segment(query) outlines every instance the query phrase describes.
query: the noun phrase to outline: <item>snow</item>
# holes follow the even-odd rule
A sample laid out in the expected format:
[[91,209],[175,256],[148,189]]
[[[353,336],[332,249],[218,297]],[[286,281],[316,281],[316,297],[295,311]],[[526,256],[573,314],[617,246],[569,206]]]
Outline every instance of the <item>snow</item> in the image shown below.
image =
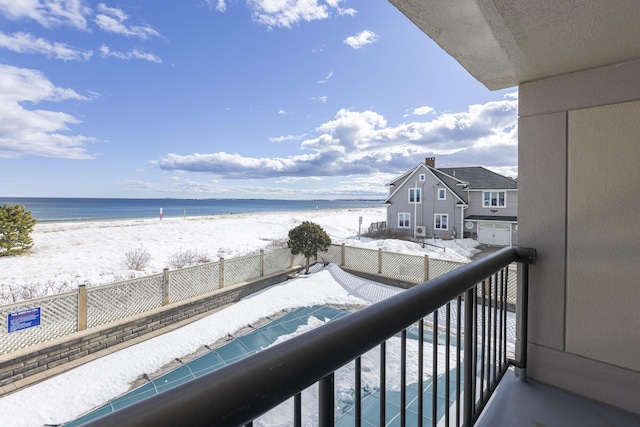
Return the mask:
[[[104,221],[73,223],[43,223],[36,226],[33,235],[35,245],[31,253],[25,256],[0,258],[0,282],[4,292],[10,287],[46,288],[47,293],[57,287],[108,283],[124,277],[145,275],[161,271],[166,265],[167,259],[180,248],[208,252],[214,260],[221,256],[232,258],[272,247],[274,242],[285,241],[288,230],[306,220],[316,222],[324,228],[335,243],[402,253],[429,255],[436,258],[464,261],[474,252],[475,241],[438,241],[438,247],[396,240],[358,239],[358,217],[363,216],[363,224],[385,220],[384,208],[226,215],[183,219]],[[39,426],[70,421],[128,390],[132,381],[144,373],[152,373],[174,359],[191,353],[254,322],[282,311],[312,305],[366,305],[399,292],[395,288],[363,281],[348,275],[335,266],[320,272],[285,282],[253,295],[223,310],[176,330],[96,360],[0,399],[3,426]],[[132,272],[122,265],[125,251],[142,246],[151,254],[151,260],[143,272]],[[372,388],[376,381],[376,358],[365,356],[362,362],[371,367],[364,379]],[[287,411],[286,405],[265,415],[263,425],[273,425],[281,411]],[[397,344],[389,342],[390,360],[394,360]],[[337,378],[344,378],[344,372],[339,372]]]
[[[206,254],[209,260],[215,261],[222,257],[228,259],[286,245],[288,231],[305,220],[315,222],[325,229],[334,243],[386,251],[429,256],[435,258],[456,261],[467,261],[474,252],[475,240],[467,239],[454,241],[428,240],[424,248],[419,244],[407,241],[358,239],[358,219],[363,217],[362,232],[373,222],[385,221],[385,208],[363,208],[311,211],[228,214],[202,217],[98,221],[80,222],[38,223],[32,234],[34,246],[29,254],[17,257],[0,257],[0,304],[72,290],[83,284],[88,286],[104,284],[157,273],[169,266],[171,258],[181,251],[193,251]],[[142,248],[151,256],[144,270],[137,271],[127,268],[124,261],[127,253]]]
[[[379,288],[365,293],[380,295],[382,299],[401,291],[387,286],[364,281],[348,275],[332,265],[328,269],[274,286],[246,298],[227,308],[181,328],[103,357],[0,399],[0,411],[3,415],[3,426],[39,426],[45,424],[55,424],[70,421],[98,406],[128,391],[131,383],[144,373],[153,373],[178,357],[193,353],[201,347],[212,343],[254,322],[282,311],[311,305],[366,305],[376,301],[362,299],[351,294],[351,289],[362,291],[362,287]],[[374,389],[379,383],[379,361],[373,349],[363,357],[363,383],[366,389]],[[387,345],[389,378],[393,378],[399,368],[400,347],[398,338],[391,338]],[[347,395],[354,366],[349,365],[336,373],[337,392]],[[274,418],[283,417],[288,410],[286,405],[265,415],[256,425],[273,425]],[[308,324],[295,333],[279,339],[286,339],[324,323],[311,318]],[[304,400],[310,406],[316,401],[317,392],[312,388],[305,392]],[[408,366],[417,359],[417,348],[408,347]],[[408,380],[417,379],[417,373],[409,369]],[[431,344],[425,343],[425,354],[431,354]],[[425,380],[431,368],[428,362],[425,366]],[[389,381],[389,390],[397,389],[397,385]],[[342,284],[335,277],[351,279]]]
[[3,426],[35,426],[65,422],[76,418],[80,415],[127,391],[134,380],[143,373],[152,373],[176,358],[195,352],[198,348],[212,343],[256,321],[284,310],[319,304],[362,305],[367,302],[351,295],[348,291],[336,282],[327,270],[295,280],[288,281],[247,298],[227,308],[186,326],[101,358],[55,377],[0,399],[0,411],[3,415]]

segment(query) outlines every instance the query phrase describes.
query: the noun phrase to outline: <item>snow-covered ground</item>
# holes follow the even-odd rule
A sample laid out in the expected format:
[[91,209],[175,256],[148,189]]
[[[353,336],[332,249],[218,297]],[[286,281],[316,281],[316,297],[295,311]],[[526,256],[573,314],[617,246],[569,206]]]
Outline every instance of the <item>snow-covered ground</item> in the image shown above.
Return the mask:
[[[363,225],[384,220],[384,208],[361,209],[226,215],[185,219],[105,221],[72,223],[45,223],[37,225],[32,236],[35,244],[32,252],[21,257],[0,257],[0,285],[5,292],[11,287],[41,288],[50,291],[57,287],[107,283],[126,277],[157,273],[167,266],[167,260],[180,249],[206,251],[214,261],[220,256],[231,258],[269,248],[286,239],[288,231],[306,219],[322,226],[336,243],[402,253],[419,254],[449,260],[464,261],[475,252],[476,241],[437,241],[437,245],[446,249],[403,241],[358,239],[358,217],[363,216]],[[288,309],[319,304],[364,305],[374,302],[377,298],[363,298],[363,294],[384,298],[397,291],[378,284],[366,283],[367,291],[363,293],[362,284],[352,288],[327,269],[309,276],[286,282],[247,298],[228,308],[182,328],[105,357],[0,399],[1,426],[39,426],[69,421],[127,391],[134,380],[144,373],[152,373],[174,359],[194,352],[198,349],[263,318]],[[123,263],[125,252],[142,246],[151,254],[151,260],[143,271],[128,270]],[[265,416],[265,425],[280,417],[284,407]]]
[[[144,373],[152,373],[177,358],[193,353],[201,347],[210,344],[252,323],[285,310],[314,305],[367,305],[395,294],[401,290],[370,282],[348,275],[334,265],[322,271],[277,285],[246,298],[230,307],[181,328],[91,362],[35,385],[4,397],[0,399],[0,410],[3,426],[38,426],[68,422],[126,392],[137,378]],[[379,359],[372,353],[363,358],[364,383],[372,389],[379,384]],[[400,368],[400,345],[392,339],[388,345],[388,378],[396,378]],[[286,405],[267,414],[255,425],[276,425],[278,419],[290,419],[290,407]],[[347,366],[336,374],[336,388],[349,390],[353,367]],[[308,403],[317,402],[315,389],[310,389],[302,400]],[[298,334],[324,323],[310,319],[309,323],[300,329]],[[417,359],[417,348],[409,348],[409,361]],[[357,297],[354,292],[378,297],[364,299]],[[417,380],[417,372],[410,371],[408,379]],[[425,343],[425,354],[431,354],[431,344]],[[388,385],[389,390],[397,389],[397,384],[391,381]],[[425,369],[425,380],[431,368],[427,362]],[[440,360],[444,360],[444,349],[440,348]],[[407,365],[417,366],[414,362]]]
[[[324,228],[334,243],[351,245],[393,252],[427,255],[436,258],[463,262],[476,251],[472,248],[477,244],[474,240],[430,242],[446,249],[428,245],[423,249],[421,245],[401,240],[382,240],[358,239],[358,219],[362,216],[363,232],[371,222],[385,221],[385,208],[354,209],[240,214],[230,214],[204,217],[127,220],[53,223],[38,223],[32,234],[34,245],[29,254],[16,257],[0,257],[0,304],[77,289],[79,285],[99,285],[161,272],[164,267],[171,268],[171,258],[181,252],[191,251],[205,255],[211,262],[223,257],[228,259],[284,245],[289,230],[305,220],[315,222]],[[150,258],[145,268],[139,271],[129,269],[125,264],[126,253],[141,249],[149,254]]]

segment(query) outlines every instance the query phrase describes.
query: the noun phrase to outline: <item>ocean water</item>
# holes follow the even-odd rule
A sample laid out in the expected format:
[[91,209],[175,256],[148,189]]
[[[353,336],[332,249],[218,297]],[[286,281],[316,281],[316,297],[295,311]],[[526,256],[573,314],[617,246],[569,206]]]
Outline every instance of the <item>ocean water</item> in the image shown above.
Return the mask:
[[163,217],[204,216],[220,214],[283,211],[293,211],[372,207],[380,207],[382,200],[278,200],[256,199],[126,199],[104,198],[4,198],[0,197],[0,205],[11,204],[22,204],[39,221],[76,221],[122,219],[159,218],[161,208]]

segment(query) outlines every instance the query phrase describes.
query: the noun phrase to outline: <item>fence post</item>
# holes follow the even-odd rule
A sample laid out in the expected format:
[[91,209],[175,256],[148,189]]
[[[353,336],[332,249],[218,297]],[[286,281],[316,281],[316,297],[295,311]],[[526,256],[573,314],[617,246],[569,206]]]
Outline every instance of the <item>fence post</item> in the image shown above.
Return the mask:
[[382,274],[382,261],[383,253],[381,248],[379,248],[378,251],[378,274]]
[[429,260],[428,255],[424,255],[424,280],[425,282],[429,280]]
[[87,293],[85,285],[79,285],[78,292],[78,318],[77,331],[87,330]]
[[345,243],[342,243],[341,248],[341,266],[344,267],[345,265]]
[[219,287],[220,289],[224,288],[224,258],[220,258],[220,271],[219,275],[220,285]]
[[263,277],[264,275],[264,268],[265,254],[263,249],[261,250],[260,251],[260,261],[261,265],[260,270],[260,277]]
[[163,272],[163,277],[162,298],[162,305],[164,306],[169,304],[169,269],[164,267]]

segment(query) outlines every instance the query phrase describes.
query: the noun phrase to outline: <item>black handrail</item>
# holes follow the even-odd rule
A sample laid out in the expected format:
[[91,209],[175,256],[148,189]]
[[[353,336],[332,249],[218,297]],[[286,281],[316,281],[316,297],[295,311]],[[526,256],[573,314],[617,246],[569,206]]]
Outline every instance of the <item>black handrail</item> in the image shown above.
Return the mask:
[[506,247],[486,257],[327,324],[159,394],[90,422],[86,426],[152,426],[184,425],[195,426],[226,425],[233,426],[244,425],[338,369],[473,287],[484,279],[512,262],[534,263],[536,250],[513,247]]

